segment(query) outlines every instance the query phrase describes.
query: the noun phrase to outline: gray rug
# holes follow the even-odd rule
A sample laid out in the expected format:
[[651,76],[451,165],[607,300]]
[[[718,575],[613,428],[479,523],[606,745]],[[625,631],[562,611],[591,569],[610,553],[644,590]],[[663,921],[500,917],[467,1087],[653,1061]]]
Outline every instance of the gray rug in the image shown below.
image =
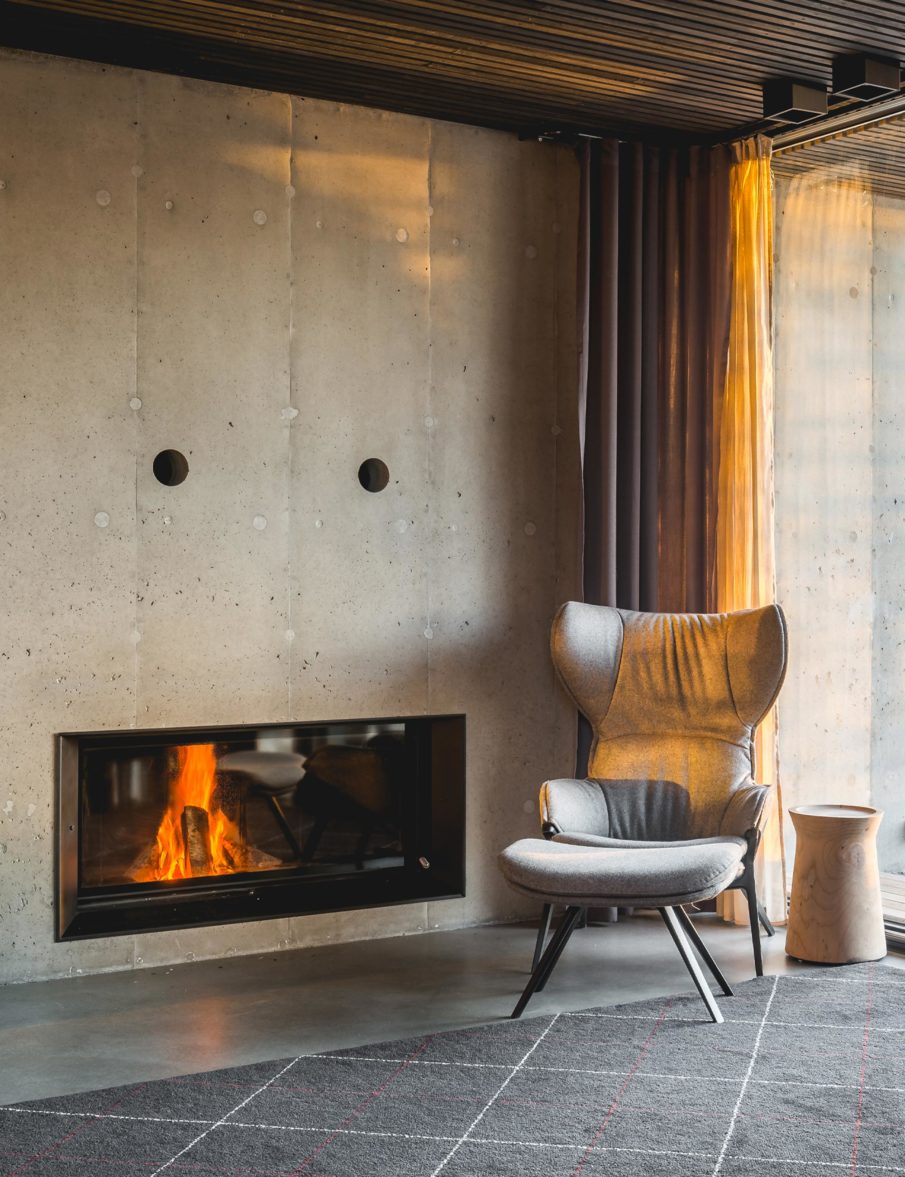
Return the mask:
[[905,974],[871,964],[749,982],[720,1002],[727,1021],[718,1027],[706,1022],[699,999],[689,997],[533,1018],[328,1054],[306,1056],[0,1109],[0,1173],[5,1177],[152,1177],[156,1174],[246,1177],[553,1177],[804,1177],[808,1175],[905,1173]]

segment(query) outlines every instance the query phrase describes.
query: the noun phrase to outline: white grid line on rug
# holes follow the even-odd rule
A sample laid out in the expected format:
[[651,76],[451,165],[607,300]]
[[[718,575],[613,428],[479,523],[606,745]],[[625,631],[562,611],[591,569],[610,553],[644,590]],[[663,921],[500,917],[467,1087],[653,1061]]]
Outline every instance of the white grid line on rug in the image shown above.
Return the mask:
[[712,1173],[712,1177],[719,1177],[738,1118],[741,1105],[748,1087],[758,1054],[762,1037],[778,987],[779,977],[774,978],[773,984],[753,1047],[748,1067],[737,1099],[723,1144]]
[[76,1111],[12,1106],[0,1106],[0,1112],[9,1112],[19,1114],[26,1114],[102,1120],[118,1120],[153,1123],[212,1125],[216,1122],[210,1119],[131,1115],[110,1113],[98,1113],[87,1111]]
[[[557,1066],[548,1064],[535,1063],[527,1065],[522,1069],[531,1072],[546,1072],[624,1077],[627,1073],[625,1069],[607,1069]],[[698,1075],[640,1070],[636,1073],[641,1077],[671,1079],[681,1081],[706,1082],[739,1082],[741,1077],[736,1075]],[[775,1086],[787,1085],[839,1089],[858,1089],[859,1083],[839,1083],[771,1078],[767,1079],[752,1078],[751,1083]],[[500,1070],[508,1069],[512,1063],[478,1063],[425,1059],[414,1062],[412,1066]],[[389,1059],[377,1056],[357,1056],[311,1055],[310,1058],[322,1058],[343,1062],[400,1063],[401,1059]],[[868,1089],[895,1092],[905,1091],[905,1087],[873,1084],[867,1084]]]
[[870,965],[868,974],[865,1019],[864,1023],[861,1062],[859,1074],[859,1087],[857,1107],[850,1162],[851,1166],[851,1175],[855,1174],[857,1163],[863,1120],[863,1101],[866,1084],[867,1064],[869,1060],[869,1043],[873,1010],[874,988],[873,984],[874,976],[874,966]]
[[[211,1119],[95,1112],[84,1110],[52,1109],[19,1105],[0,1105],[0,1111],[22,1115],[33,1115],[102,1120],[118,1120],[153,1123],[214,1125],[219,1122]],[[860,1090],[860,1083],[838,1083],[770,1078],[764,1079],[750,1078],[749,1085],[768,1086],[772,1089],[787,1086],[833,1090]],[[712,1076],[639,1070],[634,1076],[641,1079],[659,1079],[696,1083],[738,1083],[740,1076]],[[521,1068],[526,1072],[597,1075],[613,1078],[625,1078],[629,1072],[622,1070],[550,1066],[534,1063]],[[484,1069],[509,1070],[512,1064],[482,1064],[424,1060],[413,1060],[409,1066],[464,1067]],[[400,1065],[404,1059],[359,1056],[310,1055],[301,1058],[323,1058],[336,1061],[385,1063],[391,1065]],[[905,1087],[870,1083],[864,1085],[865,1092],[905,1093]],[[231,1120],[228,1126],[285,1128],[292,1126],[247,1124]],[[425,1139],[459,1139],[455,1137],[425,1137]],[[328,1127],[309,1130],[329,1132]]]
[[[384,1138],[446,1143],[458,1140],[456,1136],[438,1136],[348,1129],[308,1128],[293,1126],[247,1124],[230,1121],[216,1126],[225,1128],[236,1127],[316,1134]],[[493,1138],[472,1137],[464,1143],[470,1146],[519,1147],[537,1150],[580,1152],[586,1146],[582,1144]],[[725,1160],[789,1166],[810,1166],[851,1170],[851,1161],[827,1161],[811,1158],[807,1159],[727,1153]],[[594,1151],[605,1153],[627,1153],[647,1156],[684,1157],[712,1160],[718,1159],[716,1152],[643,1148],[639,1147],[601,1144]],[[858,1169],[897,1173],[905,1173],[905,1166],[858,1161]],[[258,1170],[248,1170],[249,1176]],[[109,1163],[121,1163],[117,1160]]]
[[287,1064],[254,1092],[239,1103],[234,1108],[218,1121],[212,1124],[161,1166],[154,1170],[150,1177],[156,1177],[196,1145],[204,1139],[217,1127],[224,1123],[227,1118],[239,1111],[259,1095],[269,1088],[274,1082],[298,1063],[303,1056],[298,1056]]
[[[864,984],[865,977],[846,977],[838,975],[838,969],[853,967],[852,966],[825,966],[827,970],[824,976],[817,973],[785,973],[776,975],[784,982],[806,982],[810,984],[826,983],[831,984]],[[880,962],[869,962],[873,964],[880,963],[884,981],[893,987],[905,987],[905,970]],[[875,976],[875,984],[878,982]],[[767,978],[758,978],[762,980]]]
[[[844,1030],[857,1030],[860,1034],[863,1028],[859,1023],[804,1022],[780,1020],[773,1020],[769,1023],[771,1027]],[[582,1013],[576,1012],[565,1016],[576,1018],[611,1020],[647,1021],[651,1020],[648,1016],[598,1013]],[[744,1025],[760,1025],[760,1019],[727,1019],[724,1024],[731,1026]],[[905,1033],[905,1026],[900,1027],[875,1027],[876,1032],[899,1034]],[[696,1019],[674,1017],[665,1019],[671,1022],[683,1022],[691,1025],[696,1024]]]
[[[221,1121],[207,1118],[188,1118],[25,1107],[12,1105],[7,1107],[0,1106],[0,1111],[14,1114],[105,1121],[123,1121],[143,1123],[190,1124],[213,1127],[220,1125]],[[693,1083],[739,1083],[739,1077],[710,1077],[652,1072],[638,1070],[633,1077],[640,1079],[662,1079]],[[757,1084],[774,1088],[788,1085],[805,1087],[860,1091],[860,1084],[836,1084],[766,1079],[760,1080],[752,1079],[749,1085]],[[261,1124],[230,1120],[223,1126],[230,1127],[265,1128],[309,1131],[327,1133],[334,1130],[326,1126],[297,1128],[293,1125]],[[535,1068],[567,1073],[600,1075],[612,1078],[628,1078],[631,1073],[622,1071],[589,1071],[578,1069],[552,1068]],[[865,1084],[864,1092],[904,1093],[905,1088]],[[676,1106],[665,1109],[665,1114],[700,1114],[698,1110]],[[753,1114],[740,1113],[743,1118],[767,1120],[790,1118],[772,1116],[768,1113]],[[424,1139],[441,1139],[458,1140],[456,1136],[428,1136]],[[379,1135],[406,1135],[398,1133],[386,1132]],[[811,1120],[815,1117],[796,1117],[800,1119]],[[868,1121],[868,1126],[873,1126],[873,1121]]]
[[558,1013],[552,1019],[521,1060],[511,1069],[510,1073],[468,1128],[459,1140],[432,1172],[431,1177],[437,1177],[468,1138],[515,1076],[521,1071],[530,1057],[547,1035],[559,1018]]
[[669,998],[661,1010],[657,1020],[649,1032],[623,1082],[610,1103],[604,1118],[580,1158],[570,1177],[578,1177],[584,1169],[592,1153],[598,1146],[610,1122],[622,1103],[623,1098],[651,1046],[656,1035],[664,1022],[674,999]]
[[[560,1017],[587,1018],[611,1018],[645,1022],[669,1021],[696,1024],[696,1019],[574,1011],[555,1016],[517,1065],[409,1058],[406,1065],[510,1070],[509,1075],[462,1137],[348,1129],[306,1128],[293,1125],[251,1124],[230,1119],[271,1086],[303,1059],[326,1059],[353,1063],[368,1062],[396,1066],[407,1060],[363,1055],[303,1054],[295,1058],[218,1120],[65,1110],[0,1105],[0,1111],[57,1116],[88,1120],[127,1120],[141,1122],[204,1125],[206,1130],[149,1175],[156,1177],[218,1127],[347,1136],[372,1136],[449,1143],[455,1141],[455,1145],[430,1177],[436,1177],[463,1144],[515,1146],[537,1149],[582,1150],[583,1144],[497,1140],[471,1135],[519,1070],[556,1073],[625,1076],[628,1071],[546,1066],[527,1062]],[[740,1111],[747,1088],[754,1085],[786,1086],[902,1093],[905,1088],[865,1083],[853,1084],[779,1079],[754,1079],[752,1073],[766,1026],[861,1030],[857,1023],[809,1023],[768,1020],[780,983],[810,977],[775,976],[761,1021],[743,1018],[726,1025],[758,1025],[759,1030],[721,1153],[684,1153],[672,1150],[645,1149],[600,1145],[601,1151],[716,1158],[712,1177],[717,1177],[724,1160],[851,1169],[851,1162],[773,1157],[767,1158],[732,1153],[727,1150],[737,1121],[748,1117]],[[694,1082],[739,1082],[738,1076],[676,1075],[638,1070],[636,1076]],[[858,1169],[905,1174],[905,1166],[870,1163],[858,1159]],[[814,980],[863,985],[871,974],[859,978],[821,977]],[[871,1031],[882,1030],[903,1033],[905,1028],[873,1026]],[[883,988],[880,976],[871,978],[878,989]],[[905,989],[905,984],[893,983],[884,987]],[[195,1076],[184,1076],[186,1082]]]
[[[6,1107],[0,1106],[0,1111],[17,1114],[105,1121],[125,1121],[143,1123],[189,1124],[213,1126],[220,1122],[210,1118],[192,1118],[23,1107],[14,1105]],[[632,1072],[568,1070],[566,1073],[599,1075],[614,1078],[662,1079],[693,1083],[737,1083],[738,1076],[714,1078],[697,1076],[682,1076],[663,1073],[636,1071],[632,1077]],[[762,1080],[751,1079],[751,1083],[767,1086],[771,1088],[787,1085],[869,1092],[905,1093],[905,1088],[876,1085],[811,1083],[802,1081]],[[742,1113],[746,1118],[768,1120],[778,1119],[783,1120],[798,1119],[819,1122],[819,1117],[805,1117],[774,1116],[769,1113]],[[665,1109],[665,1114],[685,1114],[716,1115],[691,1108],[675,1105]],[[294,1127],[290,1125],[245,1124],[239,1121],[230,1121],[226,1126],[263,1127]],[[527,1100],[523,1097],[514,1101],[557,1106],[556,1100]],[[450,1098],[467,1103],[473,1097],[458,1096]],[[317,1127],[309,1130],[329,1132],[333,1129],[327,1127]],[[640,1105],[630,1104],[631,1109],[638,1110]],[[836,1122],[834,1117],[828,1117],[826,1122]],[[869,1120],[868,1126],[876,1126],[876,1122]],[[434,1096],[441,1100],[450,1097]],[[571,1100],[569,1106],[578,1106]]]
[[287,1177],[298,1177],[315,1159],[322,1152],[336,1140],[355,1118],[359,1116],[392,1085],[396,1078],[406,1070],[414,1059],[428,1047],[434,1036],[426,1035],[420,1043],[394,1071],[375,1088],[368,1092],[366,1098],[354,1107],[344,1118],[317,1146]]

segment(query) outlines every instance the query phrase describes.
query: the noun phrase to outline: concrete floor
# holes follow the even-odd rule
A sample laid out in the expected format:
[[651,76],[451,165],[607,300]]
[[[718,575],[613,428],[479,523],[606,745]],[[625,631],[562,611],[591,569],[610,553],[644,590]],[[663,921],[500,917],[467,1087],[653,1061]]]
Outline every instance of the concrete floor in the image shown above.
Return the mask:
[[[536,930],[528,925],[477,928],[136,971],[0,988],[0,1104],[68,1093],[474,1025],[508,1016],[525,982]],[[658,917],[639,914],[628,922],[576,932],[547,989],[531,1001],[526,1016],[637,1000],[691,990],[690,980]],[[754,975],[748,932],[703,915],[695,921],[730,982],[742,982]],[[808,969],[784,957],[782,931],[764,944],[766,973]],[[886,965],[905,969],[905,956],[889,955]]]

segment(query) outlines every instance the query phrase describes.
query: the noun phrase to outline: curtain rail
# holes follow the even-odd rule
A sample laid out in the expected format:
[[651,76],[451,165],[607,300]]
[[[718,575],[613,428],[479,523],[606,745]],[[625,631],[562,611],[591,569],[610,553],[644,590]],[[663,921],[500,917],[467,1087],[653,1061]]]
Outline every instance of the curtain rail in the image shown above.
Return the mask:
[[905,93],[899,93],[893,97],[862,107],[848,110],[811,123],[772,134],[774,154],[838,137],[894,118],[905,114]]

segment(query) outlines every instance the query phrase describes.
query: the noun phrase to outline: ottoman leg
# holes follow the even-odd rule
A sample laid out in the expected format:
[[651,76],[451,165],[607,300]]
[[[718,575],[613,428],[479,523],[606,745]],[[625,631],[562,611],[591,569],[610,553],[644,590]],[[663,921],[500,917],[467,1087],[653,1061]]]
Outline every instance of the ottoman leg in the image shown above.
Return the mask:
[[724,1019],[682,929],[681,923],[674,909],[668,907],[658,909],[689,972],[699,993],[705,1004],[713,1022],[722,1023]]
[[751,931],[756,977],[764,976],[760,932],[760,915],[753,876],[745,890],[748,906],[750,930]]
[[543,987],[553,970],[570,936],[583,908],[576,906],[566,907],[564,915],[556,931],[538,965],[533,971],[529,980],[511,1015],[513,1019],[519,1018],[534,992]]
[[553,905],[548,903],[543,905],[531,968],[532,972],[536,969],[542,955],[547,936],[549,932],[553,911]]
[[769,919],[763,906],[758,901],[758,916],[761,924],[768,937],[775,937],[775,928]]
[[682,906],[673,909],[678,917],[686,934],[692,942],[701,958],[708,968],[724,994],[730,997],[734,994],[725,978],[708,951],[692,921]]

